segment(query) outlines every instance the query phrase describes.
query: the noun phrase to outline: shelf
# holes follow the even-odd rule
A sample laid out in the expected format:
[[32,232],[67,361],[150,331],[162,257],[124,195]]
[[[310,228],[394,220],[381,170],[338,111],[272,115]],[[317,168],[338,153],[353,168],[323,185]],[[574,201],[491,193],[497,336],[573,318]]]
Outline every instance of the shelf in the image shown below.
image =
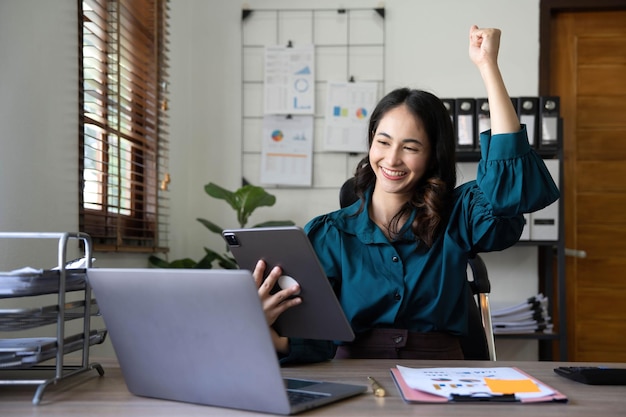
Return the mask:
[[558,340],[560,336],[556,333],[494,333],[494,337],[498,339],[522,339],[543,340]]
[[554,247],[558,246],[559,242],[558,241],[548,240],[521,240],[516,243],[516,246],[543,246]]
[[[558,216],[558,240],[521,240],[516,243],[516,247],[536,247],[539,254],[538,268],[539,272],[539,288],[550,300],[550,313],[554,321],[555,328],[552,333],[538,333],[494,334],[495,339],[526,339],[539,341],[539,360],[555,360],[567,361],[566,307],[565,300],[565,261],[563,221],[564,216],[563,204],[559,201]],[[563,190],[562,153],[558,147],[550,146],[539,149],[535,148],[535,152],[542,158],[546,160],[558,160],[560,164],[559,189]],[[480,149],[468,148],[461,148],[456,150],[457,162],[479,162],[481,157]],[[563,143],[559,137],[558,144]],[[559,132],[560,137],[562,133],[562,127]]]
[[[57,323],[58,318],[59,308],[57,304],[40,307],[21,309],[0,309],[0,331],[13,331],[24,330]],[[72,302],[66,303],[64,308],[66,321],[84,318],[85,314],[85,300],[79,300]],[[95,299],[92,299],[90,316],[98,315],[99,311]]]
[[[0,306],[3,299],[32,297],[36,300],[41,300],[41,295],[57,294],[57,303],[39,307],[17,308],[0,308],[0,331],[18,331],[56,324],[55,336],[0,338],[0,385],[38,385],[32,401],[36,405],[40,403],[44,390],[48,385],[57,383],[71,376],[95,369],[101,375],[105,374],[103,369],[99,363],[89,363],[89,350],[91,346],[104,342],[107,333],[105,329],[95,330],[91,329],[91,316],[98,314],[98,307],[91,295],[91,290],[86,277],[86,270],[91,266],[92,254],[92,245],[90,236],[83,233],[0,233],[0,239],[54,239],[58,241],[57,250],[58,267],[48,270],[42,270],[27,268],[9,272],[0,272]],[[69,269],[74,262],[66,259],[68,242],[72,240],[82,243],[84,256],[78,260],[83,262],[84,268]],[[66,322],[82,318],[82,331],[66,337]],[[69,366],[64,363],[64,356],[68,353],[82,351],[81,365]],[[82,296],[79,300],[66,302],[66,293],[82,291]],[[31,373],[24,371],[43,371],[47,377],[41,378],[33,378]],[[53,366],[42,364],[49,361],[55,361]]]
[[[55,358],[59,351],[60,347],[56,337],[41,337],[39,338],[24,338],[0,339],[0,369],[18,369],[31,368],[45,361]],[[85,341],[82,332],[68,337],[64,339],[63,348],[63,353],[65,354],[77,351],[83,348]],[[89,335],[87,342],[90,346],[104,342],[107,332],[103,330],[98,331],[92,330]]]
[[[61,275],[62,271],[58,269],[46,270],[37,270],[31,268],[13,272],[0,272],[0,298],[10,298],[41,295],[58,293],[61,283]],[[86,269],[68,269],[63,271],[64,277],[64,288],[66,292],[84,290],[86,273]]]

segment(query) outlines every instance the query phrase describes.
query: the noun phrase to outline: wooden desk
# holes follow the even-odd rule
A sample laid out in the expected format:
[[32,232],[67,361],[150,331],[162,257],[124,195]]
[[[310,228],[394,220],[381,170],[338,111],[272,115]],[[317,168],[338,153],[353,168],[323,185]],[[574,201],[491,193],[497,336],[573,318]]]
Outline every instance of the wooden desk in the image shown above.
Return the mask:
[[[590,386],[567,380],[553,373],[553,367],[567,364],[555,362],[516,362],[506,361],[490,362],[456,361],[449,362],[377,360],[337,360],[326,363],[284,368],[284,377],[302,377],[368,385],[367,376],[372,375],[387,390],[387,396],[383,398],[374,397],[371,392],[324,407],[306,412],[301,415],[340,416],[456,416],[472,417],[499,416],[513,417],[542,416],[611,416],[626,415],[626,386]],[[137,397],[128,392],[119,369],[116,365],[103,363],[105,374],[101,378],[95,370],[75,376],[47,388],[39,405],[35,406],[31,403],[36,386],[0,386],[0,416],[66,416],[70,415],[126,417],[149,416],[267,416],[265,414]],[[397,364],[414,367],[469,366],[477,367],[496,366],[516,366],[568,396],[569,403],[517,404],[407,404],[401,399],[388,370]],[[626,367],[626,363],[614,366]]]

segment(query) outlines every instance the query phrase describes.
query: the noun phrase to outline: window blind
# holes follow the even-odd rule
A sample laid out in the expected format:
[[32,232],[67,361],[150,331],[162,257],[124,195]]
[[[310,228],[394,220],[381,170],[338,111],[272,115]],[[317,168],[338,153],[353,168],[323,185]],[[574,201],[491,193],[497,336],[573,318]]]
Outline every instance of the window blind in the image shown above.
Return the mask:
[[168,0],[79,0],[80,30],[80,105],[79,218],[80,230],[91,235],[95,250],[155,252],[167,250],[169,206],[168,191],[168,82]]

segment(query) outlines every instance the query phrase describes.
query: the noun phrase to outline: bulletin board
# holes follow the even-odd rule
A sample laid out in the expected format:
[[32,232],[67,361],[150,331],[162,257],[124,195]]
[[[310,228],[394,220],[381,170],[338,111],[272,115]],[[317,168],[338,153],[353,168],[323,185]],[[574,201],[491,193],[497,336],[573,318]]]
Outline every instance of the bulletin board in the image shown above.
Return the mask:
[[[376,101],[382,97],[384,87],[385,23],[385,8],[353,8],[346,9],[242,9],[242,43],[241,47],[242,59],[242,184],[250,183],[268,188],[291,188],[291,185],[265,183],[261,182],[262,141],[264,130],[264,79],[266,47],[278,46],[297,47],[303,45],[312,45],[314,56],[314,109],[312,113],[313,124],[312,151],[312,174],[311,183],[303,188],[322,189],[339,188],[347,178],[353,175],[357,163],[366,152],[330,151],[324,146],[325,134],[326,97],[329,86],[337,82],[376,83]],[[365,134],[363,138],[365,150],[367,139]]]

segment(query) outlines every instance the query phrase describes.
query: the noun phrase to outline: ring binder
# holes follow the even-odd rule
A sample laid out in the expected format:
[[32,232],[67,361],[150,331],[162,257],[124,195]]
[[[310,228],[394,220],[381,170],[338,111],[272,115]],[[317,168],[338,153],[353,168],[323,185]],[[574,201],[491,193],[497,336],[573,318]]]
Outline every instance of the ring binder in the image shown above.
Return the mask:
[[455,102],[456,100],[453,98],[442,98],[441,100],[444,106],[448,112],[451,118],[451,120],[454,124],[454,118],[456,113]]
[[476,104],[476,100],[472,98],[458,98],[455,102],[455,107],[457,134],[457,149],[472,149],[476,147],[475,128],[475,122],[476,114],[475,110]]
[[527,134],[530,145],[537,148],[538,141],[537,139],[538,135],[539,97],[519,97],[517,105],[517,110],[520,121],[520,123],[526,125]]
[[545,149],[553,149],[557,147],[560,136],[559,126],[560,110],[560,101],[558,96],[542,96],[540,99],[540,116],[541,120],[540,129],[540,138],[539,147]]
[[[491,125],[489,103],[487,98],[477,98],[476,101],[476,125],[475,138],[479,138],[481,133],[490,129]],[[476,148],[479,149],[480,147],[480,141],[476,139]]]

